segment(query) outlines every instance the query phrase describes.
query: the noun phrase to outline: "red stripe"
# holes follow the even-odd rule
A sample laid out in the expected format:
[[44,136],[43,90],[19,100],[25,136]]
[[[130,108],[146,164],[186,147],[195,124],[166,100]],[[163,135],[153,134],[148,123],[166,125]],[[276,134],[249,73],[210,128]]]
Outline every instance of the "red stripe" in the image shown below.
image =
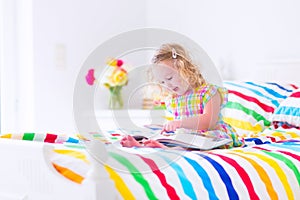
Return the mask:
[[121,134],[117,133],[112,133],[111,136],[121,136]]
[[300,156],[289,152],[285,151],[278,150],[278,152],[288,155],[297,160],[300,161]]
[[264,150],[269,152],[272,151],[261,147],[256,146],[254,147],[253,148],[261,150]]
[[[276,151],[287,155],[299,161],[300,161],[300,156],[289,152],[280,150],[276,150]],[[252,147],[254,148],[267,151],[269,152],[272,151],[261,147]]]
[[274,112],[274,108],[269,106],[265,104],[260,102],[260,101],[253,97],[248,96],[236,91],[230,90],[227,91],[230,93],[235,94],[235,95],[240,97],[250,102],[253,102],[260,106],[264,111],[269,112]]
[[52,143],[56,143],[55,142],[58,136],[55,134],[51,134],[47,133],[46,135],[46,139],[45,137],[44,142]]
[[148,164],[152,171],[159,179],[162,184],[165,188],[167,192],[169,197],[173,200],[174,199],[180,199],[176,192],[176,191],[172,186],[167,183],[165,176],[159,169],[155,162],[152,160],[148,158],[142,157],[144,156],[139,155],[144,161],[147,165]]
[[300,91],[298,92],[292,93],[291,97],[300,97]]
[[243,167],[242,167],[234,160],[228,157],[214,153],[210,152],[208,153],[218,156],[226,162],[228,163],[235,168],[237,172],[240,176],[246,187],[251,200],[259,200],[259,198],[256,193],[254,189],[253,185],[249,176]]
[[294,89],[298,89],[298,86],[294,85],[295,84],[290,84]]
[[271,139],[272,142],[276,142],[276,138],[275,138],[271,136],[266,136],[266,137]]

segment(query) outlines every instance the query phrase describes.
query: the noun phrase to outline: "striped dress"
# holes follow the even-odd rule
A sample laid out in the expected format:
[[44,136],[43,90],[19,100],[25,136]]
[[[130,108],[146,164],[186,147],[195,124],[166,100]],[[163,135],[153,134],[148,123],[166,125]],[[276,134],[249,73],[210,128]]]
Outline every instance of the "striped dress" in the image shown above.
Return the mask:
[[[173,114],[175,119],[182,119],[182,118],[198,116],[202,114],[207,103],[211,98],[213,96],[218,92],[221,96],[222,100],[221,109],[224,107],[227,102],[228,93],[226,88],[221,87],[211,84],[205,84],[200,87],[196,89],[192,92],[184,95],[179,95],[167,98],[165,101],[166,106],[168,111]],[[196,130],[201,133],[216,137],[227,138],[232,138],[233,142],[228,147],[236,146],[240,146],[243,144],[238,139],[237,135],[234,129],[228,124],[223,121],[221,112],[220,111],[218,121],[216,127],[212,130],[213,129],[203,130]]]

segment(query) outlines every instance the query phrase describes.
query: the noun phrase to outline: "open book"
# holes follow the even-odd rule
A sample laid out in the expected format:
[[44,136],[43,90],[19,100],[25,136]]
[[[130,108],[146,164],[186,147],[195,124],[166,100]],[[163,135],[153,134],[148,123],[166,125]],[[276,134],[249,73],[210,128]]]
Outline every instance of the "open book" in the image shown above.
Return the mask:
[[178,129],[173,133],[165,135],[159,134],[149,138],[156,140],[165,145],[171,147],[180,146],[180,147],[192,149],[207,150],[213,149],[229,143],[233,141],[232,140],[228,138],[220,138],[205,136],[205,135],[194,132],[192,130],[186,129]]

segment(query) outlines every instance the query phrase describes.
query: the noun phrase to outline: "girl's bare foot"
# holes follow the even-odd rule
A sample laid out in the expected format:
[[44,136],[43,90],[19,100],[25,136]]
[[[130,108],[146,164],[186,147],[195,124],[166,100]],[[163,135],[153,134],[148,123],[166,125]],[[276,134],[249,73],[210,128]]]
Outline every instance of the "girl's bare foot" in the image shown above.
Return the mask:
[[124,147],[138,147],[142,146],[139,142],[134,139],[131,135],[127,135],[125,136],[121,139],[120,144]]
[[155,140],[147,140],[143,142],[144,146],[146,147],[161,148],[168,148],[166,146],[162,144]]

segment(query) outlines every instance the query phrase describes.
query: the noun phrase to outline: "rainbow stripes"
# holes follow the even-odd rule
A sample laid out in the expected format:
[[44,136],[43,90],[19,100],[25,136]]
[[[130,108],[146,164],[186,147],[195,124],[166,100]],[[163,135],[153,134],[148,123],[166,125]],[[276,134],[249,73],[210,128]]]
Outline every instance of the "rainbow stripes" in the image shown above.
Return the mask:
[[54,143],[58,144],[63,143],[71,143],[75,144],[79,143],[79,140],[74,137],[72,137],[65,135],[61,134],[43,133],[29,133],[13,134],[10,133],[6,134],[0,135],[0,138],[15,139],[21,140],[34,141],[50,143]]
[[[237,148],[226,150],[215,150],[204,152],[193,152],[169,150],[145,148],[139,148],[131,149],[127,152],[118,150],[109,150],[110,160],[103,167],[115,185],[117,190],[124,199],[235,199],[300,199],[300,141],[295,140],[285,142],[264,144],[245,148]],[[81,163],[85,163],[83,157],[77,155],[78,159]],[[52,161],[56,165],[55,157],[59,154],[54,154]],[[74,155],[69,158],[74,159]],[[67,169],[67,166],[61,166]]]
[[228,98],[228,102],[222,112],[223,116],[223,120],[229,124],[234,127],[240,136],[253,135],[263,131],[267,127],[271,126],[271,118],[275,110],[280,104],[284,100],[292,93],[295,88],[289,84],[265,83],[242,82],[232,81],[224,82],[224,86],[228,89],[229,93]]

